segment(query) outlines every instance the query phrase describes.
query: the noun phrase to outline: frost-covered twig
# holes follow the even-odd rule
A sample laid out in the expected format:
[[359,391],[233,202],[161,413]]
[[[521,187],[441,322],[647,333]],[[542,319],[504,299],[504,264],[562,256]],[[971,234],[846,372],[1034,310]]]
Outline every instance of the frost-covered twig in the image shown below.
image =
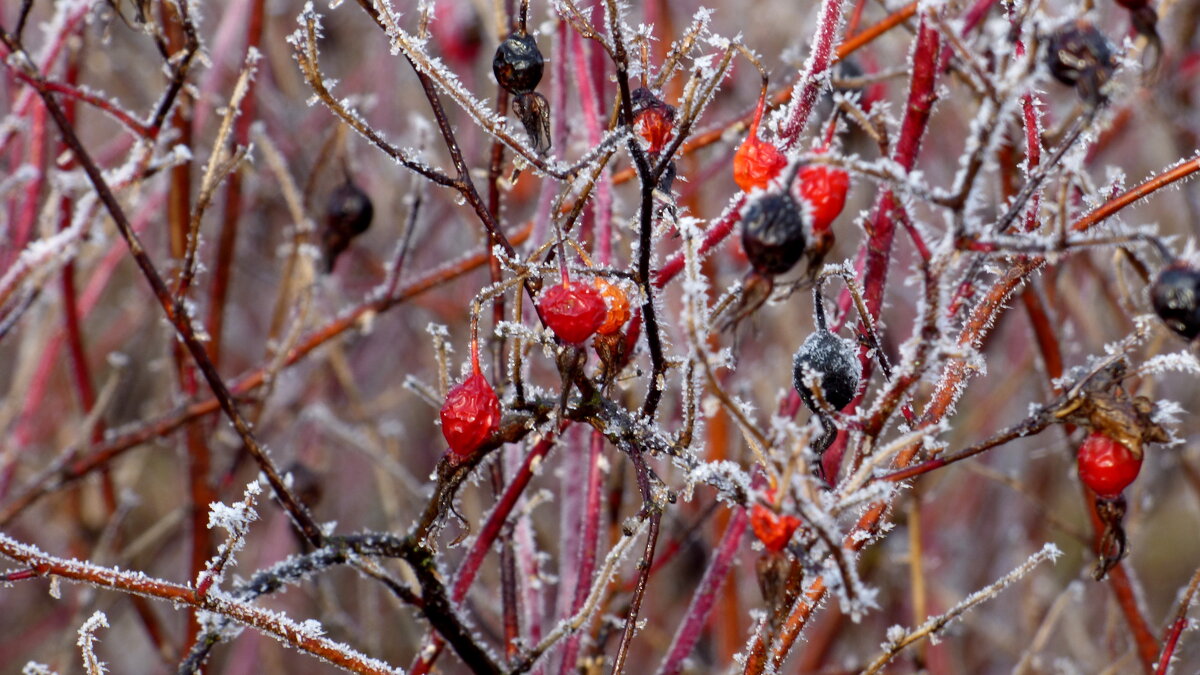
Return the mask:
[[897,625],[888,630],[888,642],[884,644],[884,652],[862,671],[863,675],[875,675],[897,654],[906,647],[926,637],[932,637],[949,623],[975,606],[993,598],[1008,586],[1025,576],[1038,565],[1047,560],[1055,561],[1062,553],[1055,545],[1048,543],[1024,563],[996,581],[972,594],[942,614],[930,618],[922,625],[908,632]]

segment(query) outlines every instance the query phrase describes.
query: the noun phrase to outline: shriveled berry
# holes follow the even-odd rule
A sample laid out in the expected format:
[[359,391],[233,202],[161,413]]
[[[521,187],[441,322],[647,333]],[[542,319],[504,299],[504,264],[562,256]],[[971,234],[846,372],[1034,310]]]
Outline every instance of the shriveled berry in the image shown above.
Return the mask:
[[801,525],[801,521],[794,516],[783,514],[778,514],[761,504],[755,504],[752,509],[750,519],[753,532],[767,550],[773,553],[780,553],[790,541],[794,532]]
[[1113,47],[1106,37],[1089,22],[1079,20],[1060,29],[1049,38],[1047,65],[1052,76],[1064,84],[1075,87],[1081,98],[1095,106],[1106,100],[1102,89],[1116,70],[1117,64]]
[[1150,296],[1155,312],[1171,330],[1189,340],[1194,340],[1200,333],[1200,271],[1182,263],[1176,263],[1163,269],[1150,287]]
[[814,233],[822,233],[828,231],[832,224],[844,209],[850,182],[849,174],[844,170],[835,167],[823,165],[806,165],[800,169],[798,176],[800,197],[809,203],[811,210],[811,226]]
[[734,158],[734,180],[743,191],[748,192],[756,188],[765,188],[783,169],[787,163],[786,156],[772,144],[752,136],[746,139],[736,152]]
[[804,217],[798,205],[792,197],[785,192],[765,194],[752,203],[744,212],[742,223],[742,248],[755,271],[762,275],[772,276],[786,273],[801,259],[806,247],[806,238]]
[[538,86],[543,73],[544,59],[533,37],[527,33],[513,32],[498,47],[493,60],[493,71],[498,83],[506,90],[513,94],[521,94],[531,92]]
[[856,345],[853,341],[841,338],[826,329],[820,328],[808,336],[794,357],[793,368],[794,386],[808,408],[815,413],[820,409],[809,387],[805,383],[805,379],[819,375],[821,394],[825,402],[835,410],[842,410],[851,402],[857,393],[861,374],[861,365],[857,357]]
[[604,322],[595,331],[602,335],[608,335],[618,332],[630,316],[629,303],[626,295],[620,287],[603,279],[596,279],[595,284],[606,304],[607,310]]
[[331,193],[326,206],[325,220],[321,238],[327,272],[332,271],[337,257],[348,247],[351,240],[367,231],[373,219],[373,205],[368,195],[354,182],[348,180]]
[[443,435],[451,450],[461,457],[469,456],[491,435],[498,430],[501,416],[500,402],[494,390],[481,373],[475,373],[449,391],[440,412]]
[[658,99],[649,89],[642,87],[632,93],[631,98],[634,114],[634,129],[646,142],[648,151],[652,153],[660,153],[665,147],[673,134],[676,109]]
[[538,310],[546,324],[560,340],[570,344],[579,344],[595,333],[605,322],[608,312],[608,308],[600,291],[590,284],[577,281],[554,286],[544,291],[538,303]]
[[1092,432],[1085,440],[1079,450],[1077,459],[1080,479],[1102,499],[1115,499],[1137,477],[1143,460],[1124,445],[1101,432]]

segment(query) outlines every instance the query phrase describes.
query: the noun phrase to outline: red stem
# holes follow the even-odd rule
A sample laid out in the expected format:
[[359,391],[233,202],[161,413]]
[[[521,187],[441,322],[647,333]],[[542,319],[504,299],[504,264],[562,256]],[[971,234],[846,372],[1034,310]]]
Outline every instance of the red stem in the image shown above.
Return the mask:
[[730,569],[749,521],[748,512],[743,508],[736,508],[718,547],[693,597],[687,612],[676,634],[671,647],[658,671],[658,675],[677,675],[682,671],[685,659],[690,655],[701,636],[722,584]]
[[[593,431],[590,447],[582,530],[576,562],[578,570],[574,596],[568,616],[572,616],[583,607],[591,587],[595,570],[601,517],[601,493],[603,486],[603,477],[600,466],[604,443],[604,436],[598,431]],[[577,672],[577,657],[583,633],[575,633],[568,638],[564,647],[561,671],[562,675]]]

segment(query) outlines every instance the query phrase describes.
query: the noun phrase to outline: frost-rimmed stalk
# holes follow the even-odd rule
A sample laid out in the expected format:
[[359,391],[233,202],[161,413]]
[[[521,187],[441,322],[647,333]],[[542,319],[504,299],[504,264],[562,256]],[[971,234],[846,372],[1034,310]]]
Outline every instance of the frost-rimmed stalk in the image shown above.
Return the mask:
[[683,669],[684,663],[700,639],[722,584],[731,569],[735,554],[739,551],[742,538],[749,520],[747,508],[735,508],[720,542],[694,594],[686,614],[681,622],[665,658],[658,671],[658,675],[676,675]]
[[[110,436],[106,441],[66,465],[54,468],[48,475],[55,477],[53,482],[37,481],[32,488],[7,503],[0,511],[0,526],[4,525],[42,498],[100,469],[127,451],[173,432],[189,422],[221,411],[221,402],[215,396],[203,399],[144,424]],[[360,326],[373,315],[397,307],[416,296],[486,265],[488,256],[485,250],[445,264],[396,289],[394,293],[372,292],[358,304],[301,338],[294,347],[282,355],[281,368],[293,366],[326,343]],[[256,368],[229,384],[229,391],[239,398],[257,390],[267,382],[271,363]],[[519,244],[527,240],[531,228],[527,226],[514,236],[512,241]],[[85,293],[85,297],[94,299],[85,303],[85,310],[95,302],[98,292]],[[144,210],[143,222],[149,218],[154,208]]]
[[[579,545],[575,558],[577,572],[574,596],[571,606],[570,615],[578,614],[584,607],[589,595],[595,569],[601,517],[600,495],[603,481],[603,473],[600,466],[604,445],[604,437],[597,431],[593,431],[589,445],[586,481],[586,489],[582,513],[582,531],[579,538]],[[569,636],[564,647],[560,672],[564,675],[577,671],[576,661],[583,633],[576,632]]]
[[[537,443],[529,452],[521,466],[513,476],[473,542],[466,556],[458,568],[451,586],[449,598],[455,604],[462,603],[476,576],[483,561],[503,529],[509,515],[532,478],[536,468],[555,443],[555,436],[551,433]],[[414,674],[429,672],[441,651],[444,641],[439,634],[434,633],[426,642],[409,669]]]
[[[205,378],[216,399],[268,480],[275,494],[291,517],[294,523],[312,543],[319,544],[323,535],[307,510],[296,498],[284,483],[274,463],[259,444],[224,382],[211,363],[204,346],[197,337],[189,317],[177,314],[169,289],[154,265],[103,175],[75,133],[71,124],[50,92],[39,88],[39,93],[72,153],[82,166],[105,208],[116,223],[143,275],[155,294],[164,312]],[[14,42],[13,37],[0,27],[0,40],[28,67],[30,62],[19,43]],[[36,71],[26,70],[27,75],[39,82],[40,78]]]

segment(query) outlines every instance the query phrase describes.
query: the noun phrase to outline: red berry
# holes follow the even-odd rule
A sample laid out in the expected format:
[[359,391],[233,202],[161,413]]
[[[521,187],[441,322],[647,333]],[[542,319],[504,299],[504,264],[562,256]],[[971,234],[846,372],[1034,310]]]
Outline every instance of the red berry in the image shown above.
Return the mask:
[[1123,444],[1100,432],[1092,432],[1085,440],[1078,451],[1078,469],[1081,480],[1100,497],[1106,499],[1116,498],[1137,477],[1143,460]]
[[786,156],[771,143],[758,139],[758,131],[765,106],[766,89],[761,92],[757,108],[746,139],[736,152],[733,160],[735,181],[742,190],[748,192],[756,188],[765,188],[783,169],[787,163]]
[[583,282],[573,282],[569,281],[546,290],[538,302],[538,310],[547,326],[563,341],[570,344],[578,344],[585,341],[603,325],[608,314],[608,308],[600,291],[593,286]]
[[755,504],[752,509],[750,518],[753,531],[755,535],[764,545],[767,550],[773,553],[779,553],[786,547],[796,529],[800,526],[801,521],[794,516],[777,514],[761,504]]
[[449,391],[440,412],[443,434],[452,451],[462,457],[470,456],[492,434],[498,430],[501,416],[500,402],[494,390],[481,373],[475,373]]
[[609,335],[617,332],[628,319],[630,314],[628,299],[620,287],[602,279],[596,279],[595,284],[607,306],[605,321],[597,328],[596,332],[602,335]]
[[1131,11],[1143,8],[1149,5],[1149,0],[1116,0],[1117,4]]
[[809,203],[812,213],[811,227],[815,234],[826,232],[844,208],[850,181],[849,174],[842,169],[824,165],[806,165],[800,169],[798,176],[799,182],[799,191],[802,198]]
[[750,136],[738,149],[734,158],[734,180],[743,191],[749,192],[755,188],[764,188],[780,173],[787,163],[786,157],[772,144]]

